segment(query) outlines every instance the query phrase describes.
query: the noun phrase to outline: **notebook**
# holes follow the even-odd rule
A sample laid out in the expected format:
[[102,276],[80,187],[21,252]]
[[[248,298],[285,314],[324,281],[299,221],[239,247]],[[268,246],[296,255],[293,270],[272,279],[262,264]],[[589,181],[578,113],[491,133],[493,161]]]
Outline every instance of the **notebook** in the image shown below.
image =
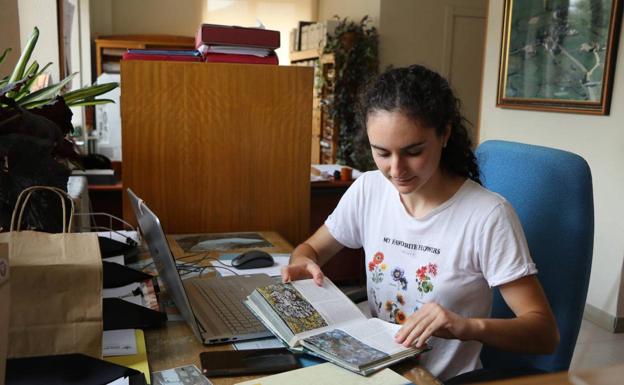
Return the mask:
[[178,309],[197,337],[204,344],[224,343],[266,337],[272,335],[243,304],[243,300],[256,288],[274,283],[274,280],[265,274],[241,275],[222,277],[194,277],[182,281],[162,227],[158,218],[147,206],[144,201],[127,188],[130,201],[144,238],[159,274]]

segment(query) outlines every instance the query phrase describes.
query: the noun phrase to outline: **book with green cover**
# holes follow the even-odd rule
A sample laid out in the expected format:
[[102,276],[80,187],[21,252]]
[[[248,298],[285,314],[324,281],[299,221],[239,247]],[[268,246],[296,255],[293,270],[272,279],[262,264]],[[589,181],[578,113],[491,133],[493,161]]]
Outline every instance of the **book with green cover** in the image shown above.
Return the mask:
[[375,318],[368,318],[326,277],[322,287],[317,286],[311,279],[285,283],[278,283],[256,289],[247,299],[245,303],[264,325],[291,349],[306,351],[359,374],[368,375],[399,361],[427,350],[411,347],[407,348],[395,342],[394,336],[401,326]]

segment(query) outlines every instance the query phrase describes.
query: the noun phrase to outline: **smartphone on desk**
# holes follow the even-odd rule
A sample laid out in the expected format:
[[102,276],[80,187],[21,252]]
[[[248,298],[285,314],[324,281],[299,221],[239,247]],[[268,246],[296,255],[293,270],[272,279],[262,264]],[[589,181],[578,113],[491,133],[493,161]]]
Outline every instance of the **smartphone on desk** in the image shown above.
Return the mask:
[[285,348],[273,348],[269,349],[234,350],[232,351],[213,351],[200,353],[200,360],[203,374],[208,377],[229,376],[253,374],[272,373],[281,372],[295,369],[301,367],[296,354]]

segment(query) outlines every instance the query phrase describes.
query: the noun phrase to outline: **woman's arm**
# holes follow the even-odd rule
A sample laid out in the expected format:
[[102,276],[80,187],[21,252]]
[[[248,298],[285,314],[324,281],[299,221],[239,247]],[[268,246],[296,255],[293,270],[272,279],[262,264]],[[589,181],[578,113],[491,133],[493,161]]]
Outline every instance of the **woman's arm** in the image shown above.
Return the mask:
[[435,303],[428,303],[411,315],[395,337],[398,342],[408,347],[416,341],[416,346],[420,348],[431,335],[445,338],[456,338],[462,340],[477,340],[485,344],[504,350],[535,354],[551,354],[556,348],[559,341],[559,334],[555,319],[539,282],[535,276],[527,276],[500,286],[501,294],[516,317],[511,319],[498,319],[464,318]]
[[307,278],[313,278],[318,285],[322,285],[323,274],[319,266],[326,262],[339,251],[344,247],[338,242],[330,233],[325,225],[322,225],[310,238],[303,243],[297,246],[292,252],[289,265],[282,269],[282,280],[285,282]]

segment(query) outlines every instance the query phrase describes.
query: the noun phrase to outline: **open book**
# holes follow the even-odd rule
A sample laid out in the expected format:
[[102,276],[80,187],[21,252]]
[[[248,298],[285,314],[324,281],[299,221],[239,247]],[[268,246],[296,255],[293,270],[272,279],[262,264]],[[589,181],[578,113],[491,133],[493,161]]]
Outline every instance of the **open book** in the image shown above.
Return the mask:
[[256,289],[249,295],[245,303],[270,331],[291,348],[302,349],[352,371],[365,375],[372,373],[408,357],[417,354],[427,349],[407,348],[395,342],[394,336],[401,326],[375,318],[368,319],[326,276],[322,287],[317,286],[311,279],[285,283],[278,283]]

